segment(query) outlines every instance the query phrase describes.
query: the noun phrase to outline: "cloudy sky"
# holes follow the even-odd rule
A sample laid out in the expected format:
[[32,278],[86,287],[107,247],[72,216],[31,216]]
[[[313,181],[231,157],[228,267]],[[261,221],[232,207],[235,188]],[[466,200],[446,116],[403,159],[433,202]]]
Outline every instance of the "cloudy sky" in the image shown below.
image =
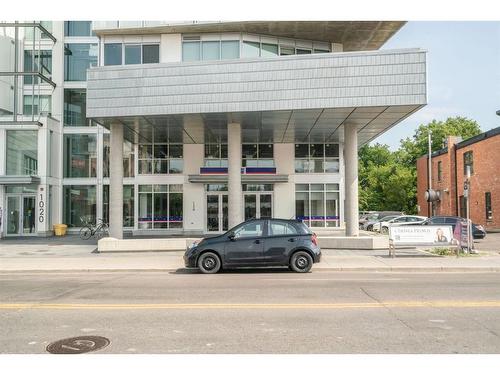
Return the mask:
[[459,115],[476,120],[484,131],[500,126],[500,118],[495,112],[500,109],[500,22],[459,22],[455,21],[439,22],[430,22],[410,21],[392,38],[381,49],[412,48],[418,47],[428,51],[428,105],[371,142],[387,144],[394,150],[398,147],[401,139],[413,135],[418,125],[429,122],[433,119],[440,120]]

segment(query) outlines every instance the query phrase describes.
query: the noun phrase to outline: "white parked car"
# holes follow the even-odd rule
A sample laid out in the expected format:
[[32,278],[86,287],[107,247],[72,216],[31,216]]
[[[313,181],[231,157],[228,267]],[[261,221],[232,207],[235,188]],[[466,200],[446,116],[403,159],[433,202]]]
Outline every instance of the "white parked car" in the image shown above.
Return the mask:
[[[424,222],[428,218],[423,216],[403,215],[392,218],[388,220],[382,220],[378,222],[373,224],[373,231],[384,233],[388,233],[390,226],[396,226],[412,224],[416,225]],[[386,219],[388,218],[383,218]]]

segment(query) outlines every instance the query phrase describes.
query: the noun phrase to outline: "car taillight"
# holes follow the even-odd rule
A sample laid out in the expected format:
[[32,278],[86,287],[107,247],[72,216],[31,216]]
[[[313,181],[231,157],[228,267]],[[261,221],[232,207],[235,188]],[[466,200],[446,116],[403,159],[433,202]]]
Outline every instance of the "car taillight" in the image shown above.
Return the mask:
[[314,233],[313,232],[311,239],[312,243],[316,246],[318,246],[317,239],[317,235]]

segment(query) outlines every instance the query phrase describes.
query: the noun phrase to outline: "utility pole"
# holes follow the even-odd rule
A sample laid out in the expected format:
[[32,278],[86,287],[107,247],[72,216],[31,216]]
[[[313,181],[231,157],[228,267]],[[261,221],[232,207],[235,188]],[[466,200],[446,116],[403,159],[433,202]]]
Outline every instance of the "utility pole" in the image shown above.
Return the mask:
[[[432,167],[431,156],[432,152],[431,147],[431,131],[429,127],[428,132],[428,189],[429,195],[432,190]],[[429,198],[428,205],[428,217],[430,218],[432,215],[432,207],[433,203]]]
[[471,253],[473,241],[472,240],[472,227],[470,217],[470,193],[471,195],[470,186],[471,169],[470,165],[467,165],[466,170],[466,180],[464,186],[464,195],[467,199],[466,206],[467,231],[467,253]]

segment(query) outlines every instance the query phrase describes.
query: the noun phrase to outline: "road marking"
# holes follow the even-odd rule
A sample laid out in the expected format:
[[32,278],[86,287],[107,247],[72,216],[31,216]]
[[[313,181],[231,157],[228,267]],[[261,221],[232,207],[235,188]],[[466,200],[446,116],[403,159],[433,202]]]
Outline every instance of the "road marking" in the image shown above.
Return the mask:
[[304,278],[265,278],[261,280],[272,281],[339,281],[343,282],[372,281],[401,281],[406,279],[400,278],[392,278],[388,279],[388,278],[384,279],[378,278],[353,279],[339,278],[308,278],[310,279]]
[[358,309],[381,308],[491,308],[500,308],[500,300],[494,300],[490,301],[391,301],[378,303],[374,302],[370,303],[275,303],[211,303],[189,304],[88,304],[66,303],[10,303],[0,304],[0,310],[15,309],[38,309],[61,310],[83,309],[100,310],[122,310],[145,309],[182,309],[186,310],[205,309]]

